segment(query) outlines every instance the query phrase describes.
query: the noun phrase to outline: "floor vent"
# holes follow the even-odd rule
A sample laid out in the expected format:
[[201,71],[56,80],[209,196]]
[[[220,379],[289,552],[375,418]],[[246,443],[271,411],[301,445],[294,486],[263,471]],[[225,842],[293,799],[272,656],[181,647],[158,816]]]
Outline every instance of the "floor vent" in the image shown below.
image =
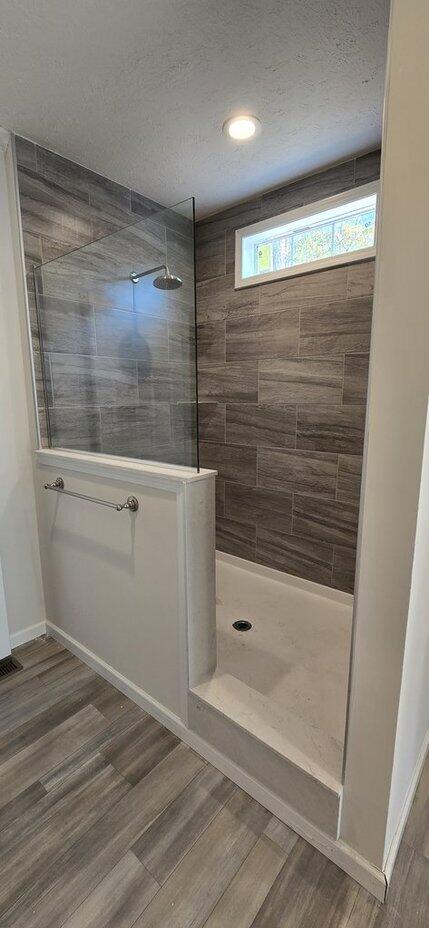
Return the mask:
[[0,680],[3,678],[23,669],[22,666],[18,660],[12,656],[9,656],[0,660]]

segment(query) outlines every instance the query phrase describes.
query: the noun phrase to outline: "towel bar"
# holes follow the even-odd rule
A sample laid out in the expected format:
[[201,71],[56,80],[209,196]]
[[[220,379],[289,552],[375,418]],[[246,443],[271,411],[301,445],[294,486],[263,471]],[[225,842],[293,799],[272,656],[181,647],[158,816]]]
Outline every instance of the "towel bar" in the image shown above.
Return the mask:
[[126,503],[116,503],[100,499],[65,489],[65,486],[63,478],[59,476],[53,483],[48,483],[44,484],[44,489],[48,490],[52,490],[59,493],[85,500],[120,511],[127,509],[133,512],[137,512],[139,508],[138,500],[133,496],[129,496],[125,502]]

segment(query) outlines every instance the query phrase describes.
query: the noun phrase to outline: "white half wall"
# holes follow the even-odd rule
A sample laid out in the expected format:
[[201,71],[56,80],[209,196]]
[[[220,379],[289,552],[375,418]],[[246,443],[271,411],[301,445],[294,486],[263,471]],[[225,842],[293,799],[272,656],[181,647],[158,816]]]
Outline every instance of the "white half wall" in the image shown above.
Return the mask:
[[[410,598],[429,386],[429,318],[427,257],[429,250],[429,122],[426,115],[429,80],[429,4],[420,0],[392,0],[389,59],[382,160],[381,203],[376,276],[363,487],[350,702],[341,835],[344,840],[375,866],[383,868],[387,835],[393,831],[423,726],[423,692],[411,677],[411,668],[403,671],[408,619],[420,608],[418,586],[410,608]],[[397,723],[402,680],[404,687],[402,713],[405,722],[412,706],[422,720],[406,745]],[[410,653],[416,632],[410,629]],[[392,816],[388,827],[389,802]],[[406,760],[401,754],[410,751]]]
[[12,646],[34,635],[34,626],[40,635],[44,629],[45,615],[41,573],[32,460],[37,438],[32,388],[31,371],[20,240],[18,203],[16,195],[13,156],[9,134],[0,129],[0,427],[1,441],[0,464],[0,554],[8,628]]
[[[36,451],[41,550],[48,622],[86,651],[90,652],[158,704],[186,723],[189,680],[208,674],[216,664],[215,623],[214,472],[164,467],[109,457],[53,450]],[[66,490],[101,500],[123,502],[132,494],[139,500],[139,512],[119,511],[98,505],[94,502],[44,489],[44,484],[53,482],[58,475],[64,478]]]

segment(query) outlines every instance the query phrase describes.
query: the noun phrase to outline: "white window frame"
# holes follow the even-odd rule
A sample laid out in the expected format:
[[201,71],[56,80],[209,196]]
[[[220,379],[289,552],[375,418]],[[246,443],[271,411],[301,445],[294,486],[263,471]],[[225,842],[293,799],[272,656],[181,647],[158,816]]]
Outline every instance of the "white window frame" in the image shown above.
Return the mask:
[[[350,189],[340,194],[326,198],[286,212],[236,230],[235,237],[235,289],[245,288],[256,285],[313,272],[319,270],[362,261],[374,257],[376,253],[377,235],[377,221],[379,210],[379,180],[371,183]],[[375,234],[374,246],[297,265],[291,267],[242,278],[242,267],[243,239],[248,236],[272,230],[284,225],[309,217],[317,213],[347,205],[357,200],[375,194],[377,195]]]

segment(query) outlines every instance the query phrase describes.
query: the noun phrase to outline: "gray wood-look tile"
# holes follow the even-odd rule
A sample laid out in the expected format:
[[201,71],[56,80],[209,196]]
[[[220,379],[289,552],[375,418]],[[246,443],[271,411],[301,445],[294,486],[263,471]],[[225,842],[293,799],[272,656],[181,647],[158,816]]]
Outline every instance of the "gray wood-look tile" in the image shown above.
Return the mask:
[[223,517],[225,514],[225,482],[222,477],[216,476],[215,481],[215,497],[216,513],[216,517]]
[[228,319],[226,326],[226,357],[228,361],[253,360],[293,356],[298,353],[298,345],[299,313],[294,307],[278,313],[268,313],[255,315],[240,319]]
[[194,362],[195,356],[195,332],[194,325],[182,322],[169,321],[168,326],[168,356],[171,361],[187,361],[191,366]]
[[133,845],[132,851],[160,884],[164,883],[181,860],[238,788],[219,772],[208,766],[199,774],[180,795],[154,822]]
[[43,347],[46,352],[64,352],[91,355],[96,355],[95,328],[95,320],[92,305],[84,303],[45,296],[38,294],[37,298],[43,343]]
[[347,278],[347,298],[372,297],[374,289],[375,263],[374,260],[373,260],[348,265]]
[[9,829],[9,848],[1,855],[2,881],[0,892],[0,911],[5,911],[18,895],[24,893],[38,882],[44,872],[53,866],[59,854],[64,852],[70,847],[100,818],[130,790],[130,785],[110,767],[105,762],[101,756],[83,765],[67,782],[39,801],[37,819],[20,828],[18,838],[15,826]]
[[300,345],[299,352],[301,356],[336,355],[347,353],[369,352],[370,342],[372,304],[370,299],[350,300],[352,299],[303,307],[301,311],[300,330]]
[[95,311],[95,325],[97,345],[97,353],[101,356],[132,358],[147,361],[153,360],[162,361],[168,361],[168,328],[166,322],[157,318],[135,313],[101,308]]
[[54,405],[63,406],[117,406],[137,403],[139,398],[138,391],[136,362],[132,360],[96,357],[76,354],[50,353],[50,366]]
[[369,355],[365,354],[362,355],[345,355],[344,385],[343,404],[366,404],[368,379]]
[[132,213],[144,219],[152,217],[161,221],[165,218],[165,209],[156,202],[136,191],[131,190],[131,207]]
[[226,440],[229,445],[238,444],[256,447],[262,446],[295,447],[296,419],[296,408],[292,406],[268,405],[245,403],[235,404],[229,402],[226,406]]
[[0,771],[1,798],[0,805],[4,805],[37,780],[49,769],[73,752],[78,747],[90,739],[106,726],[106,721],[97,710],[89,705],[57,727],[49,731],[35,742],[8,760],[1,764]]
[[71,192],[54,183],[50,182],[32,169],[20,165],[18,169],[18,175],[22,223],[25,230],[34,234],[40,234],[52,239],[64,242],[71,248],[78,247],[92,240],[90,209],[88,199],[84,197],[77,191]]
[[338,404],[342,403],[343,375],[343,360],[295,358],[289,359],[260,361],[258,366],[259,370],[259,399],[261,403],[268,404],[278,403],[301,404],[311,403]]
[[361,405],[338,406],[320,405],[298,406],[297,425],[297,448],[308,450],[313,450],[356,455],[362,454],[363,448],[365,424],[365,406]]
[[357,531],[359,511],[359,507],[355,504],[306,496],[294,493],[293,516],[293,533],[300,536],[333,544],[355,547],[357,539]]
[[82,684],[95,679],[94,672],[80,664],[77,670],[64,676],[64,678],[53,684],[49,689],[43,685],[39,679],[31,679],[18,688],[13,703],[9,698],[8,692],[0,696],[0,733],[2,737],[9,732],[14,732],[17,726],[23,723],[52,705],[58,700],[73,694]]
[[37,146],[37,172],[48,181],[59,186],[64,190],[68,190],[73,194],[79,195],[87,202],[89,202],[89,179],[90,173],[87,169],[76,163],[42,147]]
[[226,272],[226,250],[225,233],[222,232],[218,235],[207,241],[200,241],[197,230],[196,245],[196,259],[197,279],[199,282],[217,277],[224,276]]
[[145,457],[145,451],[162,444],[170,441],[171,434],[170,413],[170,403],[150,403],[116,408],[105,407],[101,409],[101,427],[102,449],[105,453],[125,455],[140,458]]
[[283,852],[287,855],[291,852],[298,840],[298,835],[288,826],[274,816],[273,815],[266,827],[264,834],[271,839],[274,843],[278,845]]
[[180,403],[171,403],[170,408],[171,432],[173,445],[179,441],[197,442],[197,414],[196,403],[188,402],[182,402]]
[[359,889],[358,884],[327,859],[300,839],[279,874],[250,928],[282,928],[288,926],[295,928],[319,928],[330,925],[336,928],[344,928],[353,909]]
[[238,446],[231,446],[210,442],[202,441],[200,445],[200,457],[201,465],[206,468],[211,468],[218,471],[220,476],[228,480],[237,482],[247,486],[256,486],[256,450]]
[[36,169],[36,145],[31,141],[18,135],[15,135],[15,147],[17,164],[24,167],[28,167],[34,170]]
[[132,852],[128,851],[106,876],[101,881],[64,924],[64,928],[131,928],[137,918],[155,895],[159,888],[158,884]]
[[190,928],[201,928],[262,833],[269,817],[269,813],[239,790],[219,813],[177,867],[163,889],[152,901],[135,923],[135,928]]
[[258,196],[250,200],[231,206],[200,221],[197,225],[197,237],[199,242],[203,242],[210,241],[217,236],[226,231],[236,229],[258,221],[261,217],[261,197]]
[[330,585],[332,570],[333,549],[331,545],[322,543],[316,540],[266,530],[257,528],[256,559],[258,563],[320,583]]
[[112,868],[116,865],[147,826],[180,793],[205,763],[182,744],[172,752],[100,819],[70,848],[61,856],[40,881],[36,891],[22,894],[8,911],[4,919],[4,928],[10,928],[15,924],[25,924],[30,904],[32,908],[32,928],[54,928],[66,920]]
[[229,518],[226,515],[223,517],[218,516],[216,520],[216,548],[221,551],[227,553],[243,558],[250,561],[255,561],[256,551],[256,527],[253,525],[245,524]]
[[81,408],[59,407],[50,407],[49,415],[52,443],[53,447],[60,447],[72,449],[94,451],[98,452],[102,450],[100,415],[100,409],[86,409],[83,416]]
[[230,925],[236,928],[249,928],[285,861],[285,854],[264,834],[259,838],[205,923],[204,928],[225,928]]
[[224,365],[207,369],[200,369],[198,375],[198,386],[199,400],[203,402],[212,400],[220,402],[241,403],[245,402],[257,403],[258,397],[258,377],[257,364],[253,362],[231,362]]
[[335,492],[337,476],[337,455],[329,453],[313,452],[298,450],[286,450],[271,448],[264,449],[260,447],[258,451],[257,468],[257,482],[259,486],[277,490],[284,490],[331,498],[335,498]]
[[198,405],[199,436],[201,441],[212,441],[223,444],[226,442],[226,409],[225,404],[217,403],[209,403],[203,402]]
[[198,367],[214,364],[220,364],[225,363],[226,359],[225,322],[220,321],[216,323],[203,323],[197,326]]
[[337,490],[336,494],[337,499],[359,503],[360,495],[362,468],[362,456],[342,455],[340,454],[338,458],[338,467]]
[[[177,745],[155,765],[132,786],[107,758],[135,773],[140,754],[148,758],[149,742],[141,743],[142,731],[160,737],[161,726],[97,675],[64,700],[59,697],[68,676],[81,668],[78,660],[48,640],[41,639],[17,650],[25,669],[8,682],[7,698],[18,712],[34,678],[41,680],[40,689],[52,691],[57,700],[48,712],[37,713],[14,733],[15,749],[13,776],[19,780],[16,794],[0,808],[0,861],[1,865],[0,906],[2,928],[142,928],[221,928],[231,925],[241,928],[296,928],[426,928],[429,916],[428,800],[429,764],[425,767],[395,867],[386,905],[382,906],[362,888],[183,744]],[[4,758],[7,742],[0,742],[1,772],[13,770]],[[71,713],[65,729],[59,707],[67,702]],[[95,701],[108,715],[103,719],[95,707]],[[22,749],[24,730],[31,748]]]
[[245,317],[259,311],[259,288],[234,290],[234,274],[228,275],[197,283],[197,319],[199,324],[205,322],[212,322],[236,316]]
[[263,489],[259,487],[244,487],[239,484],[226,482],[225,487],[225,516],[230,519],[279,532],[290,533],[292,525],[292,494],[275,490]]
[[261,286],[260,304],[259,312],[275,312],[291,307],[309,306],[346,299],[347,293],[347,267],[340,267],[294,277],[287,278]]
[[332,586],[346,592],[353,593],[354,589],[356,560],[356,552],[354,547],[346,547],[335,545],[334,549],[332,579]]
[[320,172],[302,177],[298,180],[262,195],[262,206],[263,218],[273,216],[277,214],[347,190],[353,187],[355,176],[355,166],[353,159]]
[[355,185],[365,184],[379,179],[381,166],[381,152],[379,149],[360,156],[355,159]]
[[113,744],[102,749],[103,757],[134,786],[177,746],[179,739],[149,716],[148,716],[136,722],[115,740]]
[[196,402],[196,377],[195,366],[186,361],[159,361],[149,358],[137,362],[138,390],[140,402],[180,402],[186,401]]

